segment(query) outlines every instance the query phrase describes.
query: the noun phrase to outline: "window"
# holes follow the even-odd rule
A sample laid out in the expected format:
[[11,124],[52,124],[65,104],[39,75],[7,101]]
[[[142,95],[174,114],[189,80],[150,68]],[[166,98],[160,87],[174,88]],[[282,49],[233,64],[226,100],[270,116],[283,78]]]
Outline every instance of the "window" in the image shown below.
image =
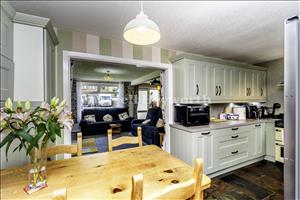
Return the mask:
[[95,83],[83,82],[81,88],[81,100],[82,104],[81,106],[82,108],[87,107],[109,107],[113,106],[113,100],[114,98],[118,98],[119,92],[118,93],[119,88],[118,84],[110,83]]

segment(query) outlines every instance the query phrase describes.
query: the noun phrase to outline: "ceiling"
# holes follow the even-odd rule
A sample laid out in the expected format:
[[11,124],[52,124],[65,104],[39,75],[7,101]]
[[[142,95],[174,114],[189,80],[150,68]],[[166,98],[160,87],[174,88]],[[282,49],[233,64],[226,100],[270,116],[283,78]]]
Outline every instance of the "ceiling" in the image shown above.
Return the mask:
[[[283,58],[284,19],[297,15],[299,6],[297,1],[289,2],[269,2],[257,1],[251,2],[247,1],[243,2],[235,1],[188,2],[180,1],[144,1],[144,12],[159,25],[161,32],[161,41],[156,46],[182,51],[216,57],[251,63],[258,63]],[[95,1],[85,2],[75,1],[49,2],[42,1],[38,2],[16,1],[11,4],[18,11],[50,18],[55,26],[62,29],[78,31],[105,36],[116,39],[121,39],[123,29],[127,22],[134,17],[139,11],[139,1],[126,1],[122,2],[118,1]]]
[[143,76],[147,75],[153,72],[158,71],[157,69],[145,68],[138,67],[131,65],[120,64],[95,61],[79,60],[73,60],[74,66],[73,70],[74,78],[85,81],[104,81],[104,77],[107,73],[108,70],[113,79],[112,82],[131,82],[131,81]]

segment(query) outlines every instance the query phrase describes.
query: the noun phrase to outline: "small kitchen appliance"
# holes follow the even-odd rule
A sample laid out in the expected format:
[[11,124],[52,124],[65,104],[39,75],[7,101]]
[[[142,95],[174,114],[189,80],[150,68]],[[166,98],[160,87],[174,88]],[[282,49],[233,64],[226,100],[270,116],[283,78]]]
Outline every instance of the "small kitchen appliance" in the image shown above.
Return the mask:
[[238,107],[233,107],[233,113],[238,115],[239,116],[238,119],[241,120],[245,120],[246,118],[246,108],[244,106],[240,106]]
[[175,105],[175,122],[183,125],[184,126],[193,126],[204,125],[208,125],[210,121],[210,107],[206,105],[198,104],[182,104],[178,105]]
[[246,107],[246,118],[249,119],[254,119],[258,118],[258,110],[257,106],[253,105],[249,105],[247,106]]

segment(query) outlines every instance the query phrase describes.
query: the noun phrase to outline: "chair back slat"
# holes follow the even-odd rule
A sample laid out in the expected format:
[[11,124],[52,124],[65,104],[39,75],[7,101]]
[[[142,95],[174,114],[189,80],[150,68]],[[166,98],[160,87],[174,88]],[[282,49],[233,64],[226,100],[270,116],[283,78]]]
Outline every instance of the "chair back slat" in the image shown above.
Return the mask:
[[56,145],[48,148],[47,151],[47,156],[48,158],[54,156],[58,154],[66,154],[64,153],[71,154],[77,154],[77,156],[81,156],[82,154],[82,134],[83,133],[79,132],[77,134],[77,145]]
[[67,200],[67,193],[66,188],[62,188],[64,189],[59,189],[54,191],[53,193],[53,197],[52,200]]
[[143,175],[141,174],[139,174],[132,177],[132,187],[131,196],[131,200],[142,200],[143,198]]
[[[203,193],[201,185],[202,185],[203,167],[203,160],[199,158],[194,160],[194,168],[193,177],[187,181],[181,183],[177,183],[169,186],[163,189],[163,190],[153,194],[150,196],[142,198],[144,199],[150,200],[155,199],[192,199],[203,200]],[[139,185],[143,184],[143,176],[140,174],[132,177],[132,189],[131,200],[140,200],[142,199],[136,197],[143,197],[143,190],[141,186]]]
[[112,129],[109,129],[108,132],[108,150],[110,153],[113,149],[113,147],[116,147],[125,144],[139,144],[139,146],[142,146],[142,134],[141,127],[138,127],[137,130],[138,136],[136,137],[125,136],[117,138],[118,139],[112,139]]

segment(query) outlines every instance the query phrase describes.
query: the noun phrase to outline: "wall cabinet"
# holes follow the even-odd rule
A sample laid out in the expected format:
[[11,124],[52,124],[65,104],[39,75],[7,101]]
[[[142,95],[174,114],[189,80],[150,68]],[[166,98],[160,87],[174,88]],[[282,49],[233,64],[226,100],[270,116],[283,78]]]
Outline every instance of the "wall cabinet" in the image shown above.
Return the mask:
[[[275,145],[274,140],[268,138],[274,135],[274,123],[258,123],[256,124],[232,127],[230,128],[215,129],[199,132],[187,132],[187,131],[172,127],[171,130],[171,154],[183,160],[193,166],[193,160],[199,157],[204,159],[204,170],[206,174],[221,174],[229,168],[234,168],[245,163],[253,161],[261,160],[265,158],[271,161],[275,161],[268,158],[274,158]],[[270,142],[266,142],[266,137],[268,141]]]
[[24,101],[29,100],[38,104],[44,101],[49,101],[55,94],[55,46],[57,43],[57,39],[52,27],[49,19],[36,16],[32,16],[17,12],[14,18],[14,32],[13,36],[14,42],[14,60],[15,64],[14,75],[14,100]]
[[11,6],[6,2],[5,1],[1,1],[1,41],[0,45],[1,53],[1,58],[0,73],[1,77],[0,98],[0,107],[4,106],[2,105],[8,97],[13,98],[13,81],[14,73],[13,50],[13,24],[12,19],[15,12]]
[[251,66],[255,69],[251,69],[250,66],[244,67],[239,67],[226,63],[222,64],[213,62],[205,61],[198,59],[183,58],[176,61],[173,64],[174,94],[175,103],[188,103],[195,102],[201,103],[220,102],[238,102],[257,101],[262,102],[266,101],[266,71],[262,68]]

